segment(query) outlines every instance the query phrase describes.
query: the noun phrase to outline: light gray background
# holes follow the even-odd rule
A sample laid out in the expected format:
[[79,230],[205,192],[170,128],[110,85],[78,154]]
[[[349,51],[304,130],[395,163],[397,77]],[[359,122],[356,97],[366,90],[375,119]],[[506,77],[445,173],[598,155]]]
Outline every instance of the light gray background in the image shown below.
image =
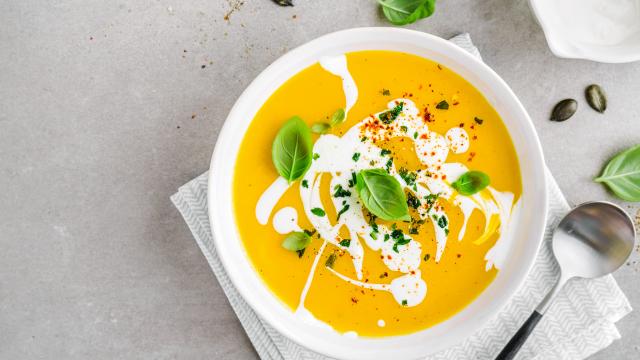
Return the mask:
[[[350,27],[387,25],[373,0],[297,0],[294,8],[281,8],[265,0],[194,0],[190,1],[2,0],[0,15],[0,359],[35,358],[218,358],[251,359],[256,357],[211,271],[169,198],[180,185],[207,170],[213,146],[226,115],[236,98],[258,73],[287,50],[329,32]],[[640,64],[611,65],[555,58],[548,50],[542,33],[523,0],[439,1],[435,15],[408,27],[446,37],[469,31],[486,62],[509,83],[530,113],[542,141],[548,164],[571,204],[598,199],[615,200],[601,186],[590,181],[613,154],[640,141]],[[593,358],[597,359],[637,359],[640,355],[640,312],[633,312],[619,323],[623,338]],[[639,264],[637,250],[629,263],[614,275],[635,307],[640,307]],[[610,105],[605,115],[596,114],[583,102],[583,88],[594,81],[607,90]],[[551,107],[566,96],[580,100],[579,112],[565,124],[547,121]],[[622,204],[634,216],[638,205]],[[222,18],[236,5],[227,22]]]

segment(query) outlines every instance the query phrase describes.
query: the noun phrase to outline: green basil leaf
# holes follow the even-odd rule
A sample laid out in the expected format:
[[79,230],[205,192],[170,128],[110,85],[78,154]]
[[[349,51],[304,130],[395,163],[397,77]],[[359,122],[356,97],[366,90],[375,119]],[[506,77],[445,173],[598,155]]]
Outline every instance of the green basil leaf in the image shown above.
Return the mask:
[[379,3],[386,18],[394,25],[405,25],[410,24],[416,21],[431,16],[435,9],[435,0],[378,0]]
[[330,126],[333,127],[342,124],[345,120],[346,117],[344,109],[337,109],[332,116],[330,120]]
[[373,214],[385,220],[399,220],[408,221],[411,219],[408,211],[405,194],[399,182],[384,170],[380,169],[370,169],[360,171],[356,177],[356,189],[364,206]]
[[490,179],[488,175],[482,172],[478,171],[469,171],[461,175],[453,184],[452,182],[452,187],[459,193],[466,196],[472,195],[482,190],[487,187],[490,183]]
[[311,130],[313,133],[320,134],[325,134],[331,129],[331,125],[327,123],[323,122],[317,122],[319,123],[315,123],[311,126]]
[[595,179],[595,181],[604,183],[610,188],[613,193],[622,199],[635,202],[640,202],[640,144],[621,152],[612,158],[605,168],[601,176]]
[[325,216],[326,212],[321,208],[312,208],[311,211],[314,215],[321,217]]
[[291,232],[285,239],[282,244],[282,247],[290,251],[299,251],[305,249],[309,245],[311,241],[311,237],[307,233],[303,232]]
[[290,183],[302,178],[311,165],[312,159],[312,145],[311,134],[309,128],[301,118],[294,116],[284,124],[277,134],[272,147],[272,159],[278,173]]

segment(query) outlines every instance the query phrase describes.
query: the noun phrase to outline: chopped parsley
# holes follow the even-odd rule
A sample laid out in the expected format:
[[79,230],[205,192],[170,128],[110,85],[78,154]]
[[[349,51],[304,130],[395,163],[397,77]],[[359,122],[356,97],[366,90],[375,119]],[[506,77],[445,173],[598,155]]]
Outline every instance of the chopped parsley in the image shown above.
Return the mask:
[[347,204],[345,205],[344,205],[340,211],[339,211],[337,215],[337,220],[335,221],[338,221],[339,220],[341,215],[347,211],[348,211],[348,210],[350,206]]
[[483,124],[483,122],[484,120],[480,118],[476,117],[474,117],[474,121],[479,125]]
[[391,93],[390,92],[388,89],[382,89],[381,94],[384,96],[390,96]]
[[312,160],[317,160],[320,156],[318,153],[314,153],[312,158],[314,159]]
[[400,129],[401,131],[406,133],[408,130],[407,126],[401,126]]
[[326,212],[321,208],[316,208],[318,207],[311,209],[311,211],[314,215],[319,216],[321,217],[326,215]]
[[430,258],[430,254],[425,254],[425,257],[424,255],[423,259],[425,262],[429,260]]
[[429,212],[430,211],[437,200],[439,196],[437,195],[439,194],[430,194],[425,197],[428,206],[427,208],[427,212]]
[[352,159],[352,160],[357,162],[359,159],[361,154],[357,152],[353,154]]
[[442,215],[437,221],[439,227],[442,228],[446,228],[448,224],[448,221],[446,216],[444,215]]
[[373,160],[372,159],[369,163],[370,166],[374,166],[375,165],[375,161]]
[[306,248],[306,247],[300,250],[297,250],[296,252],[299,258],[300,258],[304,255]]
[[308,182],[307,180],[303,180],[301,183],[302,187],[307,188],[308,188]]
[[380,154],[381,156],[385,156],[390,154],[393,152],[390,150],[386,149],[382,149]]
[[311,237],[312,236],[316,233],[316,230],[314,229],[310,231],[311,230],[307,230],[305,229],[302,231],[306,234]]
[[418,135],[418,134],[417,130],[415,133],[414,131],[413,138],[416,139],[417,139]]
[[385,167],[386,170],[389,174],[391,169],[391,168],[393,165],[393,158],[391,158],[386,162]]
[[348,187],[352,187],[355,186],[356,182],[357,182],[356,177],[355,171],[351,173],[351,178],[348,183]]
[[351,240],[349,239],[344,239],[340,241],[339,244],[344,247],[349,247],[350,245]]
[[417,209],[421,206],[421,202],[412,192],[408,192],[407,195],[407,205],[412,208]]
[[404,104],[403,102],[399,102],[394,108],[384,112],[379,115],[379,119],[385,124],[389,124],[393,122],[399,115],[402,111]]
[[449,109],[449,105],[447,101],[445,100],[443,100],[436,105],[436,109],[440,109],[445,110]]
[[335,193],[334,191],[333,197],[339,198],[342,197],[346,197],[351,196],[351,192],[347,190],[346,190],[339,184],[334,187]]
[[391,234],[391,238],[394,240],[394,244],[392,248],[397,254],[398,252],[398,246],[400,246],[408,244],[411,240],[410,238],[405,238],[403,232],[399,229],[394,229]]
[[406,300],[402,300],[402,306],[407,306],[408,305],[408,301]]
[[390,235],[389,234],[385,234],[384,236],[384,240],[385,242],[389,240],[390,239]]
[[360,139],[361,142],[365,142],[368,138],[367,136],[362,136]]
[[408,171],[408,170],[404,168],[400,168],[398,172],[398,173],[408,186],[412,186],[414,185],[417,178],[417,173]]

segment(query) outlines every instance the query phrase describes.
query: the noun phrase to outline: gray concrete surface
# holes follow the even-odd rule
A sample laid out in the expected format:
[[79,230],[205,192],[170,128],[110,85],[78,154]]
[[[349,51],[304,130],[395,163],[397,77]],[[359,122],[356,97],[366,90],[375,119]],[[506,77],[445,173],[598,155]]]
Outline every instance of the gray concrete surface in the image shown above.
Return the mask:
[[[181,358],[252,359],[256,356],[205,261],[169,198],[178,186],[206,170],[216,137],[225,117],[238,95],[261,70],[289,49],[328,32],[351,27],[386,25],[373,0],[297,0],[294,8],[279,8],[267,0],[192,0],[188,1],[148,0],[130,1],[76,0],[4,0],[0,17],[0,298],[0,359],[88,358]],[[542,141],[548,164],[571,204],[602,198],[619,202],[591,180],[614,152],[640,142],[640,63],[614,65],[554,58],[524,0],[439,1],[435,16],[408,27],[446,37],[469,31],[487,63],[509,83],[531,114]],[[597,114],[582,103],[576,116],[563,124],[547,121],[551,106],[564,97],[582,98],[583,87],[593,82],[601,84],[609,94],[610,107],[605,116]],[[593,359],[636,359],[640,357],[640,312],[633,312],[618,324],[623,337]],[[638,252],[615,276],[634,306],[640,307]],[[639,205],[623,204],[634,215]]]

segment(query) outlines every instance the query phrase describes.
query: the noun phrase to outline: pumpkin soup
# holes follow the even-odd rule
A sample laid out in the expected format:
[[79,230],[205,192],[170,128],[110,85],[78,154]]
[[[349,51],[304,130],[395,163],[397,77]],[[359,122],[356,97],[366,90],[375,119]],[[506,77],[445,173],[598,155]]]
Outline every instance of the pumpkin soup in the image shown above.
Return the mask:
[[518,208],[521,189],[519,165],[509,134],[496,111],[472,85],[450,70],[434,62],[413,55],[387,51],[364,51],[324,58],[286,81],[262,106],[246,132],[237,157],[234,178],[235,217],[242,241],[257,272],[277,297],[304,319],[349,335],[386,336],[411,333],[444,321],[469,304],[490,284],[504,263],[510,240],[509,221]]

